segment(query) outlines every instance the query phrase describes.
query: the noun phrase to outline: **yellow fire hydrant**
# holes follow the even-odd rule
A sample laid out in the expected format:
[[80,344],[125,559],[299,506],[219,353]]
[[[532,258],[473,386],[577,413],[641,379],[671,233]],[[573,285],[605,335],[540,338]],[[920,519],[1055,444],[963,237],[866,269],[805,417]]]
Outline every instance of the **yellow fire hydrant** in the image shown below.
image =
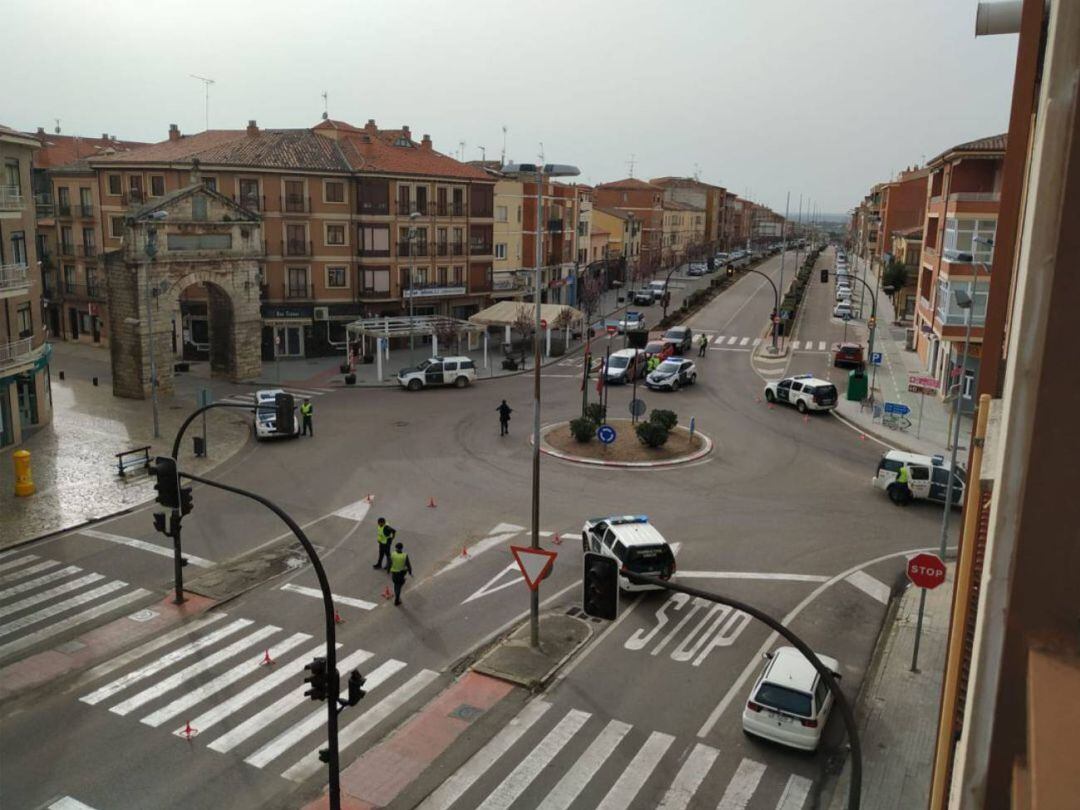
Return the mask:
[[33,495],[36,489],[32,479],[31,466],[31,452],[24,450],[20,450],[13,453],[13,461],[15,480],[14,491],[15,495],[23,497]]

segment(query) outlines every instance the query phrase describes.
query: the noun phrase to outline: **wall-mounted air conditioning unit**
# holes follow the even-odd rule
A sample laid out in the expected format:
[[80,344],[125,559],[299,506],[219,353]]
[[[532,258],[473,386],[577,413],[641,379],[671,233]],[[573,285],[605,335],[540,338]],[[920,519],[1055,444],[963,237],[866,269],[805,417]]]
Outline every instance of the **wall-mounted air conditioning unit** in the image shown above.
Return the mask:
[[314,309],[314,314],[313,316],[315,321],[329,321],[329,309],[325,306],[316,306]]

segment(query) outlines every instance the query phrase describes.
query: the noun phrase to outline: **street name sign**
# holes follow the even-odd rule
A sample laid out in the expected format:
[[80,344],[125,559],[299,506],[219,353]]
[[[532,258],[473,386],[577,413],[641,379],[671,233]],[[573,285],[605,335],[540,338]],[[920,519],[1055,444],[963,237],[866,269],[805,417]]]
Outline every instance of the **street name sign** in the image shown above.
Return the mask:
[[909,560],[907,567],[907,575],[912,584],[919,588],[934,589],[944,582],[946,574],[946,566],[937,555],[925,552],[916,555]]
[[530,547],[510,546],[511,550],[516,560],[524,578],[530,590],[536,591],[539,584],[550,572],[557,554],[556,552],[543,549],[535,549]]

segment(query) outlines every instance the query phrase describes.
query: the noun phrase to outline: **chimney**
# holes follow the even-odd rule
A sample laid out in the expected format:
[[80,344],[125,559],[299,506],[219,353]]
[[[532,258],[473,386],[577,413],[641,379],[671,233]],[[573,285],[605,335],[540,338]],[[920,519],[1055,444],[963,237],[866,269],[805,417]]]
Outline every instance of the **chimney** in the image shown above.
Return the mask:
[[378,130],[376,123],[374,119],[368,119],[364,127],[364,131],[373,134],[377,134]]
[[177,124],[174,123],[169,125],[169,141],[177,141],[180,139],[181,135]]
[[102,133],[101,138],[103,140],[108,141],[109,137],[108,133]]
[[402,125],[402,131],[403,137],[411,141],[411,136],[410,129],[408,125]]
[[252,137],[257,136],[260,132],[255,119],[248,120],[247,129],[247,136]]
[[421,148],[428,150],[432,150],[432,142],[429,134],[425,133],[422,137]]

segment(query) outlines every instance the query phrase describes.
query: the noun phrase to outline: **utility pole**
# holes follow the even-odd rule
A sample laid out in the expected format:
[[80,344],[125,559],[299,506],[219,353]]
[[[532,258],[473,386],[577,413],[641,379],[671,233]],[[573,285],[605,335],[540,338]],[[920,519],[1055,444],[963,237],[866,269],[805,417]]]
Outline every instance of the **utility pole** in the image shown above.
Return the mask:
[[[780,273],[780,281],[779,288],[782,295],[784,288],[784,271],[786,256],[787,245],[786,224],[789,212],[790,196],[790,191],[788,191],[785,207],[784,223],[782,226],[782,234],[783,238],[782,247]],[[774,324],[774,333],[779,326]],[[785,328],[785,337],[787,337],[786,332],[786,325]],[[798,272],[798,268],[796,264],[796,272]],[[781,314],[777,313],[778,317]]]

